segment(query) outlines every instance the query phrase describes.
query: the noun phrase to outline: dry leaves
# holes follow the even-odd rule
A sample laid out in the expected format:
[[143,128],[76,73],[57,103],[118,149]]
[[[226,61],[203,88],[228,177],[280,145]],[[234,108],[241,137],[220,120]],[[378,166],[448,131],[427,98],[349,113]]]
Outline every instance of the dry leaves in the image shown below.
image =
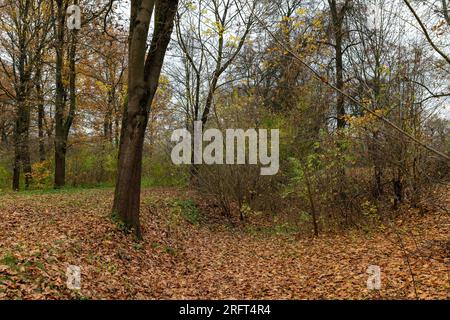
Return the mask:
[[[206,223],[195,225],[173,218],[173,202],[186,196],[183,190],[156,189],[143,191],[142,219],[145,238],[144,243],[135,243],[132,237],[120,232],[109,218],[112,190],[101,190],[39,195],[6,195],[1,197],[0,208],[0,299],[408,299],[426,299],[447,299],[449,291],[449,261],[448,248],[449,226],[448,214],[441,209],[423,216],[416,215],[375,232],[367,233],[352,231],[338,235],[324,235],[317,239],[251,235],[239,229],[232,229],[216,224]],[[66,285],[66,269],[70,264],[82,267],[82,288],[79,292],[69,290]],[[382,270],[382,290],[368,291],[366,271],[369,265],[379,265]]]

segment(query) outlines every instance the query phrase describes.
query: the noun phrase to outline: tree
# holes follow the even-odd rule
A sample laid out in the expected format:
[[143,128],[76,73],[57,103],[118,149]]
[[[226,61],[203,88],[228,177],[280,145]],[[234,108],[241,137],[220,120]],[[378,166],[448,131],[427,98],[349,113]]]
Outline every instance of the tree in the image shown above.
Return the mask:
[[[332,36],[334,39],[334,44],[332,45],[335,51],[336,86],[341,92],[344,88],[344,55],[346,48],[344,48],[344,38],[345,34],[344,25],[345,18],[350,9],[351,1],[346,0],[341,4],[336,0],[328,0],[331,17],[331,22]],[[346,127],[345,117],[346,113],[345,108],[345,98],[342,94],[338,94],[337,97],[336,108],[337,126],[338,130]]]
[[[126,53],[127,47],[126,34],[111,28],[113,30],[108,30],[107,34],[101,34],[100,30],[92,32],[92,40],[90,44],[91,49],[94,53],[86,61],[83,66],[87,76],[96,80],[97,96],[99,93],[102,99],[96,103],[101,105],[103,119],[100,120],[103,133],[104,140],[119,147],[120,123],[120,118],[122,111],[120,109],[121,101],[124,97],[124,90],[127,67],[127,62]],[[104,43],[108,44],[106,49]],[[100,43],[98,39],[102,40]]]
[[[182,56],[183,78],[179,80],[184,91],[180,94],[187,116],[187,127],[193,133],[195,122],[201,121],[203,128],[207,125],[213,111],[215,96],[218,90],[223,84],[220,83],[225,74],[231,68],[241,52],[249,36],[255,21],[253,16],[257,6],[257,1],[245,1],[240,5],[235,1],[225,1],[214,0],[210,1],[199,1],[197,6],[189,2],[184,13],[178,15],[176,21],[178,45]],[[198,172],[198,166],[195,162],[194,155],[192,155],[191,177],[194,183]]]
[[[450,57],[442,50],[438,47],[431,37],[429,32],[426,27],[424,23],[417,13],[408,0],[403,0],[406,5],[418,23],[422,31],[431,47],[450,65]],[[447,4],[446,0],[442,0],[442,11],[447,23],[450,24],[450,22],[448,12]]]
[[[183,58],[186,76],[184,86],[186,90],[189,108],[188,113],[192,121],[191,127],[194,121],[202,121],[204,127],[207,123],[214,103],[214,96],[220,85],[221,78],[236,60],[248,38],[254,23],[254,16],[257,2],[243,2],[250,7],[250,11],[246,6],[240,6],[232,1],[222,1],[215,0],[207,2],[199,1],[198,7],[188,7],[184,15],[179,15],[177,19],[177,30],[178,42]],[[182,20],[187,21],[183,31]],[[202,87],[206,89],[201,93]],[[195,88],[193,91],[191,86]]]
[[[128,87],[128,102],[124,111],[119,152],[119,161],[113,208],[113,216],[121,220],[128,228],[133,229],[137,239],[142,237],[139,218],[142,164],[143,147],[149,118],[150,107],[153,101],[158,85],[163,63],[174,25],[174,20],[178,6],[178,0],[133,0],[131,4],[131,14],[129,36],[129,64]],[[154,10],[154,29],[150,46],[147,53],[147,41],[153,12]]]
[[48,5],[41,0],[22,0],[20,1],[8,1],[4,7],[5,13],[0,20],[0,28],[4,30],[3,49],[5,54],[0,60],[3,71],[12,85],[12,91],[7,86],[0,82],[0,87],[14,103],[16,107],[16,114],[14,132],[14,145],[15,151],[13,181],[12,186],[14,190],[20,190],[20,179],[22,168],[25,175],[25,187],[28,188],[31,182],[32,174],[29,135],[31,112],[33,100],[32,93],[37,81],[39,81],[36,70],[42,55],[42,51],[48,42],[48,37],[50,26],[49,20],[45,13]]
[[[68,138],[74,120],[77,107],[77,88],[76,90],[77,74],[76,66],[77,58],[77,48],[79,32],[76,28],[72,30],[67,34],[66,27],[67,9],[68,11],[70,1],[66,0],[55,0],[56,7],[52,4],[52,14],[54,22],[55,46],[56,57],[55,70],[55,89],[56,87],[55,98],[55,177],[54,184],[55,188],[60,188],[65,186],[66,178],[66,158]],[[82,26],[86,25],[99,17],[104,13],[108,14],[111,10],[114,0],[108,0],[107,3],[98,10],[93,9],[91,14],[83,20]],[[65,54],[67,54],[68,72],[68,79],[64,79]],[[67,94],[68,90],[69,110],[66,112]],[[73,0],[74,5],[79,5],[79,0]],[[68,88],[64,83],[68,82]],[[97,4],[93,5],[96,9]]]

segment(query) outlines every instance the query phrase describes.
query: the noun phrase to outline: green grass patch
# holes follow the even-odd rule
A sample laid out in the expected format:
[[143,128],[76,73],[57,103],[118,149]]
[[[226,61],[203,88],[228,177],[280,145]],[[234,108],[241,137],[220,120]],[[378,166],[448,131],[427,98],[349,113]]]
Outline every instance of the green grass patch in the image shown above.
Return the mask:
[[6,253],[3,257],[1,261],[2,264],[7,266],[16,271],[19,269],[18,260],[15,256],[10,253]]
[[175,257],[177,254],[176,250],[174,248],[167,246],[166,246],[164,250],[166,253],[170,255]]
[[203,215],[197,207],[194,201],[190,199],[186,200],[176,200],[174,203],[175,211],[180,214],[183,219],[189,223],[194,225],[198,225],[202,223],[204,221],[204,217]]

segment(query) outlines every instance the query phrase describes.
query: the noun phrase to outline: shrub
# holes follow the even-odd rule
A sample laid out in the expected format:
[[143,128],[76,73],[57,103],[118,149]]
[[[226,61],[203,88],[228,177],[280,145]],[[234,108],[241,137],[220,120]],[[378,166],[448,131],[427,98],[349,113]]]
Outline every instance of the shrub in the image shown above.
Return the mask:
[[256,166],[215,165],[217,166],[201,166],[198,171],[195,187],[200,194],[205,197],[209,197],[220,209],[224,216],[231,218],[237,213],[242,221],[252,211],[268,211],[273,212],[277,210],[277,204],[281,203],[275,198],[278,198],[274,182],[274,178],[269,176],[261,176],[260,167]]

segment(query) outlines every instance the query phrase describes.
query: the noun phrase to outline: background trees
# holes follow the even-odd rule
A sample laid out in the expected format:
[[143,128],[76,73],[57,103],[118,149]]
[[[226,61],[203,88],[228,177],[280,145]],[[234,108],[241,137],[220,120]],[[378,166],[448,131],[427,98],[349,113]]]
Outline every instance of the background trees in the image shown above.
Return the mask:
[[19,180],[22,169],[25,175],[25,187],[29,188],[31,180],[31,167],[29,134],[32,106],[37,101],[36,90],[39,96],[39,72],[35,72],[41,67],[42,56],[44,48],[48,43],[49,19],[44,15],[49,6],[40,1],[23,0],[25,1],[7,1],[3,8],[4,12],[1,18],[2,34],[2,40],[5,44],[1,63],[3,74],[1,88],[5,95],[15,107],[16,116],[13,136],[14,146],[14,170],[12,184],[14,190],[20,190]]
[[[71,186],[116,185],[113,214],[139,235],[139,206],[141,185],[185,185],[195,175],[192,186],[226,216],[245,218],[255,213],[278,214],[289,220],[309,220],[316,232],[337,226],[355,224],[369,212],[383,213],[409,203],[420,208],[428,185],[448,178],[448,155],[449,47],[448,1],[327,0],[323,1],[282,0],[266,2],[249,1],[132,1],[128,4],[110,0],[100,2],[51,0],[2,1],[0,8],[0,188],[41,188]],[[281,128],[281,174],[267,179],[260,178],[257,167],[174,167],[169,160],[171,130],[184,127],[192,131],[195,121],[201,121],[204,127],[229,128]],[[76,3],[83,9],[82,29],[67,30],[67,7]],[[413,139],[444,153],[444,157],[436,156]]]

